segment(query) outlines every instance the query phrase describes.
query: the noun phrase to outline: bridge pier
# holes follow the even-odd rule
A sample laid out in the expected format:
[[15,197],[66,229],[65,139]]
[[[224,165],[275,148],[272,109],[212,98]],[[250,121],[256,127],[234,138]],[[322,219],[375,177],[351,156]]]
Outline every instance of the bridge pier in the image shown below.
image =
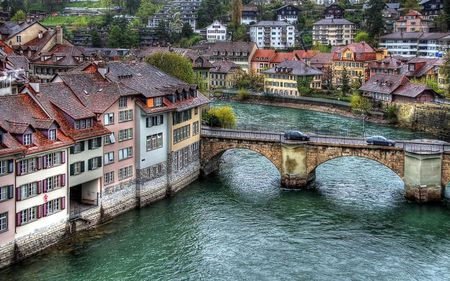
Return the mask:
[[423,154],[407,152],[405,154],[404,183],[405,183],[405,195],[408,200],[414,201],[420,203],[437,203],[442,201],[443,195],[443,191],[441,179],[442,177],[442,153],[432,154]]
[[311,185],[315,180],[315,171],[313,171],[313,172],[306,176],[300,175],[296,175],[286,174],[282,175],[281,180],[281,184],[283,188],[290,189],[308,189],[313,185]]

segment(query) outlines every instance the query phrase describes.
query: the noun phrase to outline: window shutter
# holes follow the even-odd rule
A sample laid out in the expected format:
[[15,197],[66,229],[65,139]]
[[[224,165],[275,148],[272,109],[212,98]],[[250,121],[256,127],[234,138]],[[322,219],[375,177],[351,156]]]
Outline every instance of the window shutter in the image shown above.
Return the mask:
[[12,199],[14,196],[14,189],[13,185],[9,185],[11,186],[8,186],[8,199]]
[[8,160],[8,173],[12,173],[13,171],[13,167],[14,163],[13,160]]
[[80,144],[80,150],[81,152],[85,150],[85,143],[83,140]]
[[81,163],[81,170],[80,168],[81,172],[83,172],[85,171],[85,165],[84,161],[82,162]]
[[89,159],[88,162],[88,169],[89,171],[92,170],[93,163],[93,159]]
[[43,169],[46,169],[48,164],[48,156],[46,156],[48,155],[44,156],[40,158],[43,163],[44,164],[40,167],[43,167]]
[[45,179],[42,181],[43,191],[45,194],[47,191],[48,185],[47,187],[48,179]]
[[97,159],[98,167],[102,167],[102,157],[97,157]]
[[65,197],[62,197],[61,200],[61,209],[64,210],[65,208]]
[[160,115],[160,124],[163,124],[164,122],[164,116],[162,115]]
[[38,207],[37,205],[37,217],[38,219],[42,217],[43,215],[43,205],[39,205]]
[[61,154],[61,164],[65,164],[66,160],[65,158],[66,156],[66,151],[62,151]]
[[20,176],[22,171],[21,172],[20,165],[21,162],[19,161],[20,162],[16,162],[16,175],[19,176]]
[[114,133],[111,133],[110,137],[110,141],[112,144],[115,143],[115,137]]
[[22,188],[18,187],[16,189],[16,201],[20,201],[21,199],[21,189]]
[[92,149],[93,140],[91,139],[89,139],[88,142],[88,149]]
[[146,126],[148,129],[149,125],[149,117],[147,117],[146,120]]
[[37,160],[37,168],[38,170],[42,169],[43,157],[38,157]]
[[74,174],[74,164],[71,164],[70,167],[70,175],[73,176]]
[[97,144],[96,148],[97,147],[101,147],[102,145],[102,139],[103,138],[100,137],[96,138]]
[[43,185],[42,181],[38,181],[40,182],[37,182],[38,188],[38,194],[44,193],[43,192]]
[[21,212],[17,212],[19,213],[16,213],[16,226],[20,226],[21,224]]
[[59,184],[60,182],[60,187],[64,187],[66,184],[66,176],[65,174],[61,174],[60,177]]
[[70,148],[70,154],[74,154],[74,146],[73,146],[71,147]]
[[46,203],[42,205],[42,212],[43,210],[42,215],[43,217],[47,216],[47,203]]

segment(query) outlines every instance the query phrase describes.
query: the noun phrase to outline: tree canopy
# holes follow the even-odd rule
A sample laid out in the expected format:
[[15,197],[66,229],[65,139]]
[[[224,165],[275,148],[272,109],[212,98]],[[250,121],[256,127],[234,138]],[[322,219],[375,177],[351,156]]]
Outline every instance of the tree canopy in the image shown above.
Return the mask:
[[173,76],[187,83],[193,84],[195,81],[194,70],[193,72],[192,63],[187,58],[175,53],[171,52],[156,52],[145,59],[146,62],[160,69],[168,74]]
[[364,31],[359,31],[356,35],[354,40],[358,43],[363,41],[368,42],[370,41],[370,38],[368,33]]
[[368,34],[373,37],[369,41],[370,43],[375,44],[378,42],[378,38],[383,34],[385,29],[384,22],[382,19],[382,11],[385,7],[386,3],[382,0],[369,0],[368,5],[369,7],[366,12],[366,29]]
[[233,128],[235,127],[237,122],[236,119],[236,115],[232,107],[230,106],[216,106],[211,108],[210,108],[207,113],[203,116],[203,118],[209,126],[216,127],[229,128]]
[[26,13],[22,10],[18,10],[11,19],[11,21],[13,21],[17,22],[26,20]]

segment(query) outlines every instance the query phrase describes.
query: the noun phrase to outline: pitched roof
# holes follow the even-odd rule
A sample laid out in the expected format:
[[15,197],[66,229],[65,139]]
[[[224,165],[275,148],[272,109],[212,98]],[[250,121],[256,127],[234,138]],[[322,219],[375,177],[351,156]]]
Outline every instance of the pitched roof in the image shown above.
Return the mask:
[[[81,58],[84,56],[84,50],[80,47],[62,44],[57,44],[52,49],[45,53],[43,53],[38,57],[33,60],[33,64],[44,65],[50,65],[71,66],[76,66],[83,62]],[[49,56],[50,58],[46,60],[43,60],[40,58],[45,56]]]
[[292,24],[282,21],[260,21],[257,23],[250,26],[253,27],[257,27],[274,26],[291,26]]
[[424,91],[431,90],[430,88],[425,85],[421,84],[412,83],[410,82],[400,86],[394,93],[394,95],[402,96],[407,97],[414,98],[423,93]]
[[369,63],[369,68],[374,68],[393,69],[397,69],[402,67],[403,66],[403,62],[393,57],[386,57],[385,59],[377,61],[373,61]]
[[265,61],[269,62],[270,61],[275,57],[276,53],[276,51],[271,49],[257,49],[254,54],[251,60],[253,62],[258,62]]
[[265,71],[263,71],[264,74],[268,74],[283,73],[290,74],[298,76],[305,76],[322,75],[323,73],[319,70],[313,67],[311,67],[304,63],[304,62],[300,60],[296,61],[293,60],[289,61],[285,61],[281,63],[276,66],[269,69]]
[[210,71],[210,72],[215,73],[229,73],[230,71],[239,69],[239,66],[234,63],[230,61],[224,61],[220,60],[213,63],[213,67]]
[[294,50],[295,55],[300,59],[310,59],[319,53],[318,51],[314,50]]
[[443,38],[450,35],[450,33],[429,32],[426,33],[422,32],[396,32],[394,33],[393,33],[381,36],[380,39],[385,39],[383,40],[392,39],[423,39],[434,40]]
[[382,74],[376,74],[369,78],[369,80],[360,87],[359,90],[369,92],[374,92],[386,94],[392,94],[399,86],[410,82],[404,75]]
[[282,52],[278,52],[274,55],[276,56],[269,62],[274,63],[278,63],[289,60],[296,60],[298,59],[295,53],[293,52],[288,52],[286,53]]
[[327,18],[320,20],[314,23],[314,25],[350,25],[355,24],[345,19],[341,18],[337,19],[331,18]]
[[317,64],[318,65],[322,65],[331,64],[333,55],[332,53],[322,53],[320,52],[318,53],[310,59],[310,64],[313,65]]
[[142,94],[146,97],[153,97],[160,96],[177,91],[188,90],[195,86],[191,85],[174,77],[147,63],[143,62],[136,63],[116,62],[110,62],[106,64],[107,70],[106,77],[111,81],[118,82],[123,84],[137,92]]
[[349,49],[355,53],[372,53],[376,51],[370,46],[370,45],[363,41],[362,42],[356,43],[352,43],[345,46],[339,47],[335,49],[335,52],[341,52],[347,49]]

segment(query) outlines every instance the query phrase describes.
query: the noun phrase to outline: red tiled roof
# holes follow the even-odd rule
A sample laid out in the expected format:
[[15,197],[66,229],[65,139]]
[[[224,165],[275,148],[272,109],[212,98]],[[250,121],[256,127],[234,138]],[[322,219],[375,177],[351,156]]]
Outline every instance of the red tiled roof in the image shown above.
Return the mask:
[[309,59],[313,57],[318,54],[318,51],[314,50],[306,50],[308,51],[302,50],[297,50],[293,51],[298,58],[303,59]]
[[280,62],[286,61],[299,60],[294,52],[282,53],[284,52],[277,52],[275,56],[270,62],[273,63],[282,63]]
[[255,52],[254,56],[253,56],[251,61],[254,62],[269,62],[275,57],[276,53],[276,51],[275,50],[267,49],[257,49]]

